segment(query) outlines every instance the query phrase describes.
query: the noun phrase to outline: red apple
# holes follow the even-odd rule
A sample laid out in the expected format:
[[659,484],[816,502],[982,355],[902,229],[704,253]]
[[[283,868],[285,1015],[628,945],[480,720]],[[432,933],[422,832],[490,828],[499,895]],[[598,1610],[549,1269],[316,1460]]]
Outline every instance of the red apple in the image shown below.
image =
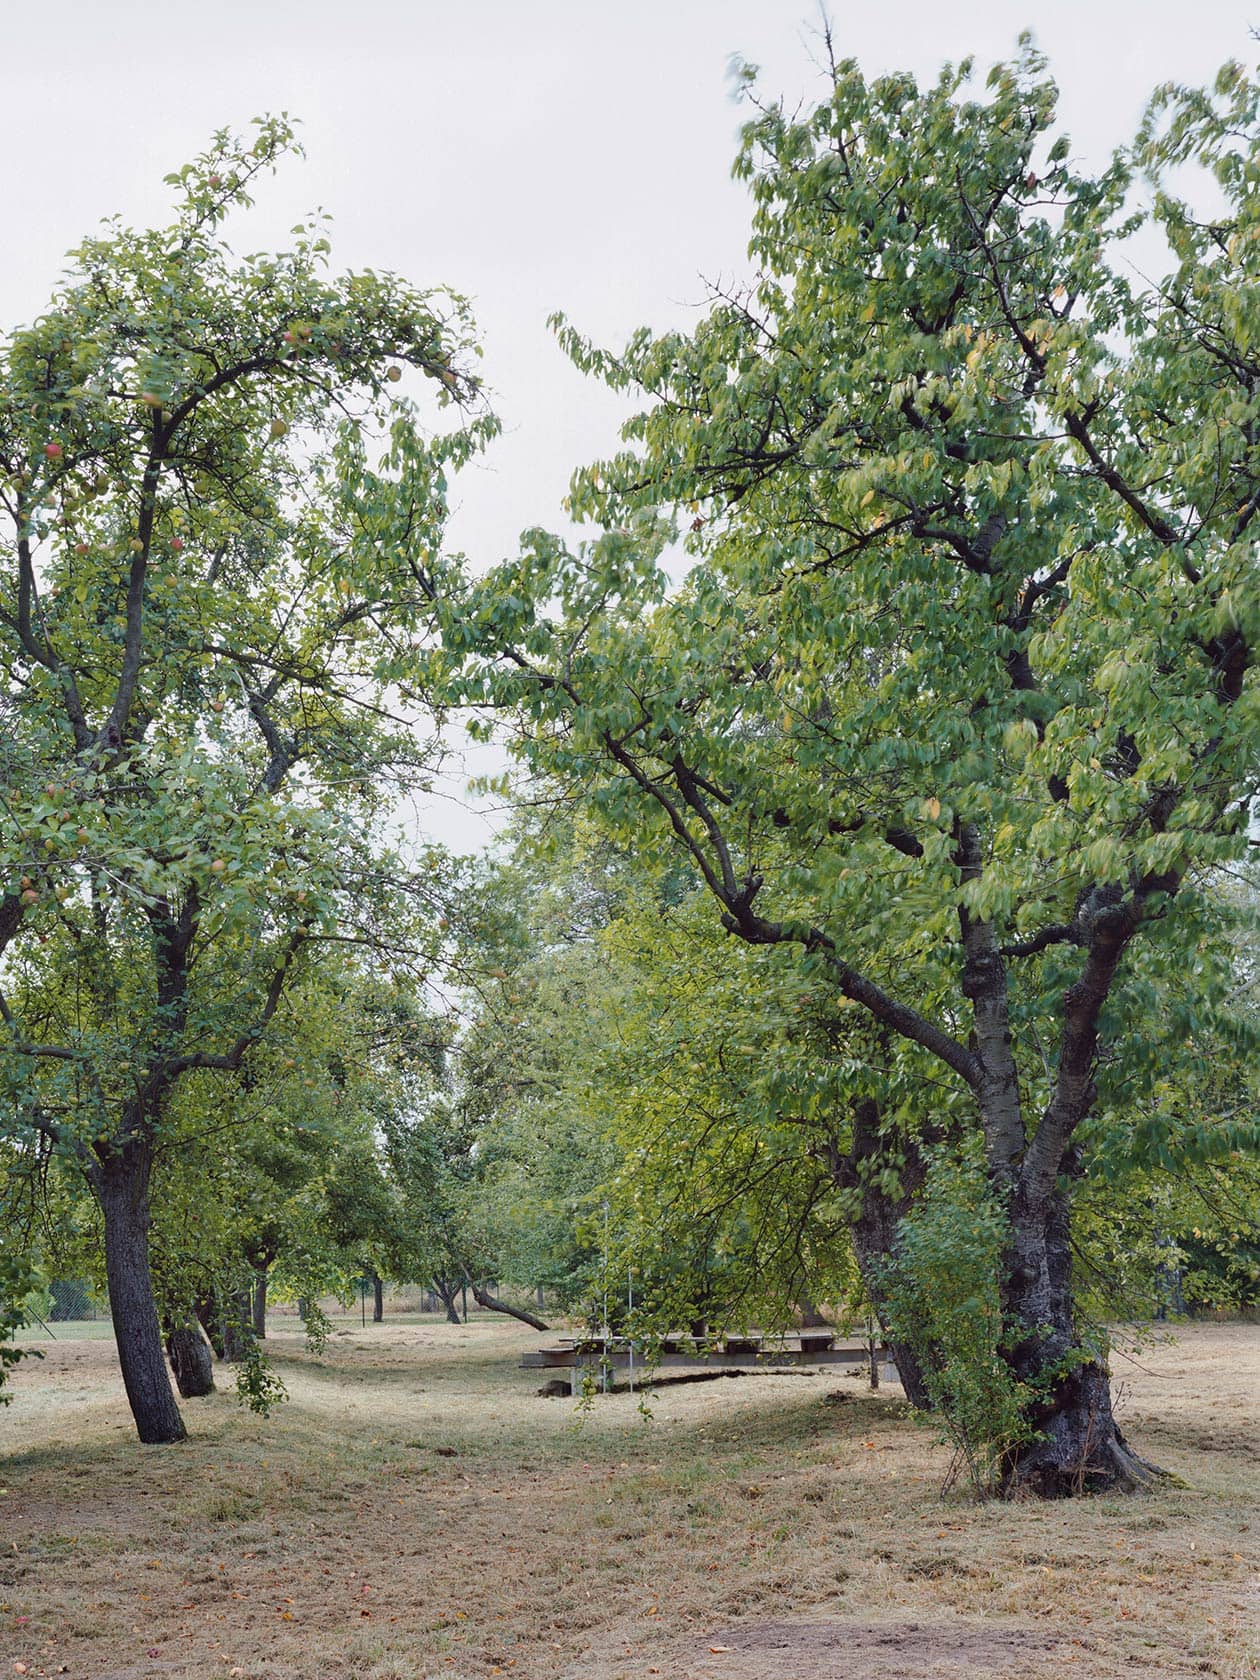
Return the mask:
[[55,460],[61,457],[63,453],[63,447],[59,442],[54,441],[47,443],[44,447],[44,452],[47,458],[51,460]]

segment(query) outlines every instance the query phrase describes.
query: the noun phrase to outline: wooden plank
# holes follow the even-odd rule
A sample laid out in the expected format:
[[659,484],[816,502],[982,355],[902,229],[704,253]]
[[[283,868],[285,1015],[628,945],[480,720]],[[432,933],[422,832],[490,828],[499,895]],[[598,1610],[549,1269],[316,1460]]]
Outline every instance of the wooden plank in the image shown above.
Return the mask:
[[[868,1363],[869,1355],[865,1347],[833,1348],[806,1351],[787,1349],[763,1349],[757,1352],[703,1355],[676,1353],[664,1354],[654,1361],[646,1359],[642,1350],[635,1350],[634,1364],[646,1374],[658,1368],[699,1370],[717,1368],[744,1369],[807,1365],[856,1365]],[[597,1371],[605,1363],[613,1369],[627,1368],[630,1363],[630,1349],[623,1347],[604,1352],[580,1352],[575,1348],[551,1348],[529,1351],[521,1356],[521,1369],[545,1369],[583,1367]]]

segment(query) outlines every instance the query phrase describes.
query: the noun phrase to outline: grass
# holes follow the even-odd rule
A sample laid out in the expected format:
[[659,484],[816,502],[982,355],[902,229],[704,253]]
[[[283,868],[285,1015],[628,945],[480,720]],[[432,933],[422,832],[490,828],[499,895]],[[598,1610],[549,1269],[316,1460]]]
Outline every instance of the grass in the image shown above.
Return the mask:
[[982,1506],[938,1493],[949,1455],[906,1419],[895,1386],[872,1397],[853,1376],[726,1382],[657,1393],[646,1421],[630,1396],[602,1396],[581,1416],[568,1401],[536,1398],[537,1374],[518,1370],[519,1352],[541,1339],[503,1322],[360,1325],[354,1319],[314,1358],[287,1325],[268,1341],[292,1400],[269,1422],[244,1414],[226,1392],[184,1405],[192,1438],[176,1448],[140,1448],[133,1437],[110,1345],[94,1339],[44,1339],[45,1360],[17,1368],[13,1405],[0,1413],[0,1671],[131,1680],[156,1675],[181,1680],[429,1680],[434,1677],[670,1676],[815,1680],[913,1674],[1220,1676],[1232,1680],[1258,1675],[1253,1519],[1260,1487],[1260,1432],[1256,1431],[1256,1330],[1238,1325],[1192,1326],[1126,1371],[1125,1427],[1140,1450],[1180,1474],[1189,1485],[1140,1499]]

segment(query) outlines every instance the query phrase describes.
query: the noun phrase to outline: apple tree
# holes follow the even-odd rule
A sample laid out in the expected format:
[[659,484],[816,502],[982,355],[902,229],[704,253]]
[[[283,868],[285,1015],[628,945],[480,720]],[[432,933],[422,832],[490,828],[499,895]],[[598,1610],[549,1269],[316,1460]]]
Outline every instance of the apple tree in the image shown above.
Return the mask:
[[[730,937],[770,951],[868,1021],[896,1058],[898,1103],[876,1123],[890,1156],[927,1127],[974,1136],[1006,1236],[998,1270],[1002,1360],[1022,1406],[1022,1429],[1000,1469],[1004,1484],[1053,1496],[1150,1480],[1114,1422],[1103,1350],[1078,1322],[1072,1274],[1072,1203],[1116,1116],[1196,1036],[1228,989],[1228,943],[1213,874],[1243,852],[1257,779],[1255,534],[1260,528],[1260,86],[1231,64],[1209,89],[1159,92],[1133,144],[1095,174],[1076,167],[1044,64],[1029,46],[973,94],[969,65],[946,69],[933,86],[836,62],[828,99],[804,113],[756,103],[735,166],[752,191],[754,282],[716,297],[693,332],[635,335],[619,355],[595,348],[562,323],[561,338],[580,367],[647,400],[619,455],[577,474],[571,505],[604,533],[576,552],[539,533],[517,559],[447,592],[445,642],[465,700],[513,715],[521,755],[640,847],[672,847],[688,862]],[[691,569],[674,586],[660,546],[681,530]]]
[[[73,267],[40,319],[4,340],[0,436],[0,511],[10,531],[0,590],[0,656],[4,677],[0,826],[0,1073],[8,1130],[73,1162],[101,1209],[110,1299],[126,1388],[142,1441],[177,1441],[185,1432],[165,1370],[149,1265],[150,1187],[178,1091],[197,1086],[202,1108],[231,1097],[290,989],[330,943],[348,943],[422,972],[432,952],[444,864],[391,849],[384,828],[396,787],[423,781],[435,746],[392,699],[424,628],[428,571],[442,541],[447,478],[494,429],[465,363],[472,348],[463,301],[369,272],[331,278],[321,223],[303,222],[286,252],[237,256],[223,223],[295,142],[285,120],[263,120],[244,141],[220,133],[206,153],[174,175],[175,220],[149,232],[111,224],[73,253]],[[405,392],[408,371],[418,386],[457,417],[445,431]]]

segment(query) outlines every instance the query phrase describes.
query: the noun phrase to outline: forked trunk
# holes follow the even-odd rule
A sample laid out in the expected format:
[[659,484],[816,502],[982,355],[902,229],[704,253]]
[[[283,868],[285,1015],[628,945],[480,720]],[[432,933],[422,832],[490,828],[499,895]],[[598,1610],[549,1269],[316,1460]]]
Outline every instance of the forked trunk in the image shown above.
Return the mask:
[[1082,1362],[1072,1354],[1079,1345],[1073,1311],[1069,1233],[1070,1191],[1057,1189],[1044,1209],[1029,1207],[1017,1190],[1011,1206],[1012,1243],[1003,1291],[1007,1324],[1023,1327],[1024,1334],[1006,1348],[1006,1358],[1016,1376],[1036,1392],[1028,1418],[1038,1437],[1010,1453],[1002,1486],[1007,1494],[1026,1492],[1049,1498],[1105,1491],[1139,1491],[1163,1479],[1165,1474],[1132,1453],[1114,1420],[1108,1371],[1096,1358]]
[[448,1322],[458,1325],[462,1323],[457,1305],[458,1285],[454,1282],[443,1279],[434,1279],[434,1288],[444,1306]]
[[171,1390],[149,1264],[149,1212],[148,1195],[151,1161],[146,1152],[125,1148],[93,1171],[92,1182],[102,1211],[108,1292],[123,1380],[140,1440],[148,1445],[184,1440],[187,1432]]

